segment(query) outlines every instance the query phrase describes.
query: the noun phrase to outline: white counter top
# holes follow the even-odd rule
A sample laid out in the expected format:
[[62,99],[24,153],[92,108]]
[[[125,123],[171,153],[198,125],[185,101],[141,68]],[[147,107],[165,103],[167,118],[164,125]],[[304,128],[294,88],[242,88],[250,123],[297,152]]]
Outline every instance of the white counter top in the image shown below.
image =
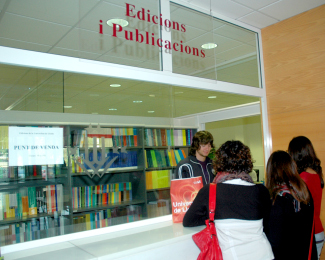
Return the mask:
[[66,259],[73,260],[83,260],[134,259],[153,259],[157,260],[162,259],[166,259],[170,260],[175,259],[179,260],[184,259],[188,260],[198,258],[199,250],[192,240],[192,235],[203,229],[204,226],[189,228],[184,228],[182,224],[173,224],[171,220],[163,222],[136,227],[129,226],[131,228],[118,231],[108,232],[104,234],[94,235],[88,237],[85,232],[80,232],[80,239],[72,239],[68,241],[61,242],[8,253],[4,252],[5,260],[14,260],[12,259],[23,260],[31,259],[40,260],[62,260]]

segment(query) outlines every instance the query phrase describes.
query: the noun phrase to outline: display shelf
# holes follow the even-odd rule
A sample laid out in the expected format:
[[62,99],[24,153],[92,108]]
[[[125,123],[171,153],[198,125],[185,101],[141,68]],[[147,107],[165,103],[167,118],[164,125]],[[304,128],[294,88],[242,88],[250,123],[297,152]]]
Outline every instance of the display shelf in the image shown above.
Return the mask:
[[170,166],[166,167],[161,167],[147,168],[144,170],[148,171],[152,171],[167,170],[172,170],[176,168],[175,166]]
[[0,182],[0,192],[2,192],[7,189],[11,189],[13,190],[18,189],[24,187],[41,187],[49,185],[62,184],[64,184],[67,176],[66,175],[62,175],[64,176],[59,177],[49,180],[43,180],[40,178],[34,179],[16,180],[11,180],[7,182]]
[[143,204],[147,201],[143,200],[131,200],[133,201],[128,201],[116,203],[111,203],[107,205],[91,207],[82,207],[84,208],[73,209],[73,213],[82,213],[92,211],[96,211],[101,210],[114,208],[119,207],[129,206],[132,205]]
[[163,188],[159,188],[146,190],[147,192],[151,192],[160,191],[170,190],[170,187],[167,187]]
[[[5,194],[20,194],[22,190],[33,189],[37,193],[36,206],[32,204],[38,214],[17,215],[12,211],[0,221],[0,233],[5,234],[6,239],[0,241],[1,245],[23,242],[48,237],[126,223],[143,219],[157,217],[171,213],[169,188],[172,173],[179,161],[187,156],[189,145],[189,138],[195,133],[197,129],[182,129],[150,128],[149,132],[145,127],[108,127],[70,126],[63,126],[63,154],[64,164],[54,167],[54,175],[52,165],[25,167],[26,175],[18,175],[18,169],[8,169],[8,149],[0,149],[0,166],[2,170],[0,177],[0,194],[4,194],[0,199],[8,199]],[[145,137],[145,132],[149,133],[151,131],[157,138],[154,144]],[[46,213],[41,212],[45,204],[52,208]],[[20,207],[13,202],[11,197],[11,208]],[[8,179],[10,170],[14,170]],[[177,139],[170,134],[177,134]],[[44,174],[42,170],[50,171]],[[1,200],[0,201],[0,215],[1,213]],[[17,237],[16,241],[10,238]],[[187,138],[182,134],[187,133]],[[45,221],[48,225],[44,226]]]
[[44,217],[54,217],[54,213],[38,213],[37,215],[33,215],[19,218],[9,218],[2,220],[0,220],[0,225],[6,225],[21,222],[31,221],[31,220],[36,218],[37,219]]
[[[144,168],[143,167],[139,167],[135,166],[133,167],[126,167],[116,168],[110,169],[110,168],[103,173],[106,174],[119,173],[128,172],[137,172],[135,171],[143,172]],[[77,172],[79,173],[75,173],[71,174],[72,177],[85,175],[89,175],[85,172]],[[103,170],[101,169],[97,172],[101,172],[102,174]],[[93,170],[89,170],[89,172],[93,173]]]

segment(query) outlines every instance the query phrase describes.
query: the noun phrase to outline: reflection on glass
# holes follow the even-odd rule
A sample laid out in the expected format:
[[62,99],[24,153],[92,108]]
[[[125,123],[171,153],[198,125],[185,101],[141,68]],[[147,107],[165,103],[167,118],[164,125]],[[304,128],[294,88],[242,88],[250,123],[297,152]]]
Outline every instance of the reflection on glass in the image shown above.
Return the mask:
[[[199,12],[171,3],[171,20],[175,20],[185,25],[186,32],[172,32],[172,42],[182,41],[183,46],[190,46],[199,50],[200,55],[183,51],[177,51],[173,50],[173,72],[188,75],[234,83],[256,87],[260,87],[259,80],[257,46],[256,33],[240,27]],[[218,45],[217,47],[204,49],[201,45],[210,43]]]
[[79,27],[75,29],[75,36],[79,38],[79,58],[88,59],[131,66],[151,69],[160,70],[160,53],[161,45],[160,26],[159,1],[155,0],[150,1],[136,0],[131,0],[126,2],[114,0],[100,1],[90,0],[85,1],[80,1],[79,12]]
[[74,73],[66,73],[37,69],[4,65],[0,65],[0,73],[3,78],[4,84],[0,85],[3,94],[0,105],[0,110],[34,111],[45,112],[57,112],[102,115],[143,117],[170,118],[192,115],[209,111],[246,104],[258,101],[258,98],[253,97],[207,90],[173,86],[163,84],[132,80],[112,78]]

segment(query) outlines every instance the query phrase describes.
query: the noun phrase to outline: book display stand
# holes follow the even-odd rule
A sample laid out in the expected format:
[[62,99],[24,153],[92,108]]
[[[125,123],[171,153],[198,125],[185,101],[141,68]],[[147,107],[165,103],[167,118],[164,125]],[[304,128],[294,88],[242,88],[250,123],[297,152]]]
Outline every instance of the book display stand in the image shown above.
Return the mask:
[[9,166],[8,126],[0,126],[0,246],[18,243],[110,226],[171,214],[171,209],[169,189],[173,171],[179,161],[187,156],[189,147],[193,136],[197,130],[191,129],[128,127],[63,126],[63,164]]

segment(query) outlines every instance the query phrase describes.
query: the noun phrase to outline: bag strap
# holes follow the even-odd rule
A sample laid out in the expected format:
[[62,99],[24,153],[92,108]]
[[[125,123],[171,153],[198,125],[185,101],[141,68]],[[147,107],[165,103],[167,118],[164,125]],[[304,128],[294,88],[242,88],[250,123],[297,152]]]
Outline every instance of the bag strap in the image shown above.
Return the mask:
[[209,217],[210,221],[214,221],[215,212],[216,204],[216,193],[217,185],[214,183],[210,183],[209,188]]
[[311,236],[310,244],[309,253],[308,260],[310,260],[311,259],[312,251],[313,238],[314,234],[314,215],[313,217],[313,222]]

